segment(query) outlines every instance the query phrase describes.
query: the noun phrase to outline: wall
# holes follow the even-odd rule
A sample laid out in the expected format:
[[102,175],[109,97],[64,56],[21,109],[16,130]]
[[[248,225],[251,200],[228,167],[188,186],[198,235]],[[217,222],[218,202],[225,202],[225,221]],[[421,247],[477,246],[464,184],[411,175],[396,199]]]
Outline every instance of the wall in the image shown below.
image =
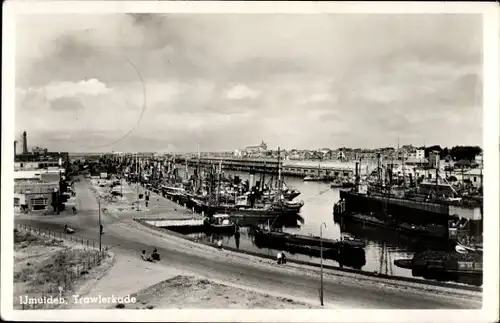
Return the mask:
[[44,183],[38,182],[34,182],[16,181],[14,184],[14,193],[22,194],[33,193],[39,193],[41,194],[46,193],[50,193],[54,192],[54,189],[59,189],[59,182]]
[[[29,210],[33,210],[36,209],[41,210],[41,209],[45,210],[49,210],[51,209],[52,199],[53,194],[51,193],[28,193],[30,194],[26,194],[26,201]],[[39,204],[38,205],[37,200],[41,201],[42,199],[44,202],[43,204]]]
[[[14,206],[26,205],[26,198],[25,194],[14,193]],[[17,204],[16,202],[17,199]]]
[[15,162],[14,165],[14,169],[17,170],[34,170],[39,168],[39,162]]

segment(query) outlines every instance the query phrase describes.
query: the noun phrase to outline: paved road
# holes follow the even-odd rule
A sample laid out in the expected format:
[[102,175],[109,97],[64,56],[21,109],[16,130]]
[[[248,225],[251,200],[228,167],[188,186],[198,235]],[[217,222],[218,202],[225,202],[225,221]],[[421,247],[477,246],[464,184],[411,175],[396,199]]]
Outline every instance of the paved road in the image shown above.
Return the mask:
[[[163,257],[161,264],[183,269],[192,274],[199,274],[209,278],[232,281],[249,287],[262,288],[285,295],[291,295],[303,299],[317,300],[319,296],[319,282],[318,277],[294,270],[272,266],[248,264],[209,252],[205,254],[194,251],[189,242],[165,235],[153,233],[151,229],[142,227],[131,219],[121,219],[107,216],[102,218],[106,233],[102,238],[104,244],[112,247],[115,253],[139,254],[144,249],[150,251],[154,245]],[[349,308],[404,309],[481,309],[481,301],[473,297],[455,297],[430,293],[415,293],[410,286],[399,288],[389,288],[381,283],[358,280],[346,277],[342,278],[327,275],[324,284],[325,305]],[[79,182],[76,187],[80,210],[77,216],[33,218],[29,220],[18,218],[15,223],[24,223],[36,227],[62,231],[66,222],[76,229],[78,235],[87,238],[98,239],[97,204],[93,195],[89,193],[87,183]]]

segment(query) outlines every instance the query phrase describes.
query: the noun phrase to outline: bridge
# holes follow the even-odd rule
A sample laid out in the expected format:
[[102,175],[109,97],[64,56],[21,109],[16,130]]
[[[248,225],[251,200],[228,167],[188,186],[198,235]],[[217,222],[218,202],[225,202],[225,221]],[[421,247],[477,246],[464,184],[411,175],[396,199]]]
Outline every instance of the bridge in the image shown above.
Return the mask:
[[[278,174],[278,161],[275,159],[227,158],[203,157],[201,158],[177,158],[177,161],[183,163],[187,162],[188,165],[194,167],[199,165],[203,167],[212,166],[218,166],[220,163],[223,169],[227,170],[242,171],[253,173],[259,173]],[[290,161],[286,160],[281,163],[281,172],[283,175],[304,177],[310,175],[349,177],[354,175],[354,165],[346,164],[341,165],[337,164],[317,163],[312,162],[308,163]]]

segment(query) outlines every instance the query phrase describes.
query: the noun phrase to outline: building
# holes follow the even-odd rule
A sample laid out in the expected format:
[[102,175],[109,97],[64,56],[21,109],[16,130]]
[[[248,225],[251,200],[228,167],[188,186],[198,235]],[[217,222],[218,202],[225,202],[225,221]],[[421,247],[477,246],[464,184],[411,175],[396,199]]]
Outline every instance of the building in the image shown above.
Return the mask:
[[483,164],[483,153],[479,153],[479,154],[475,156],[475,162],[481,167]]
[[26,210],[49,210],[52,203],[59,195],[58,193],[60,189],[60,178],[59,171],[55,172],[47,170],[30,170],[26,171],[14,171],[14,207]]
[[438,169],[440,164],[440,153],[437,151],[433,151],[429,153],[429,155],[428,162],[429,160],[428,166],[431,168]]
[[245,153],[249,155],[258,155],[263,153],[267,151],[267,145],[263,140],[260,145],[254,146],[249,146],[245,148]]
[[425,159],[425,150],[421,149],[416,149],[416,150],[409,153],[408,155],[408,159],[424,161]]

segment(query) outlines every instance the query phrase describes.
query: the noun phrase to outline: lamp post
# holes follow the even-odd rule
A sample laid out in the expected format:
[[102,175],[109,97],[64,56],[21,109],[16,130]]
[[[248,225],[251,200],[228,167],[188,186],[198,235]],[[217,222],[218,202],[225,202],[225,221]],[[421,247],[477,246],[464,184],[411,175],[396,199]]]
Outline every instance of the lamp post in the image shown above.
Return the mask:
[[101,242],[102,232],[101,215],[101,196],[99,196],[98,199],[98,205],[99,209],[98,213],[99,217],[99,251],[102,251],[102,246]]
[[320,298],[321,306],[325,305],[324,304],[323,299],[323,258],[322,239],[322,229],[324,225],[325,229],[327,227],[325,223],[323,221],[320,225],[320,268]]

